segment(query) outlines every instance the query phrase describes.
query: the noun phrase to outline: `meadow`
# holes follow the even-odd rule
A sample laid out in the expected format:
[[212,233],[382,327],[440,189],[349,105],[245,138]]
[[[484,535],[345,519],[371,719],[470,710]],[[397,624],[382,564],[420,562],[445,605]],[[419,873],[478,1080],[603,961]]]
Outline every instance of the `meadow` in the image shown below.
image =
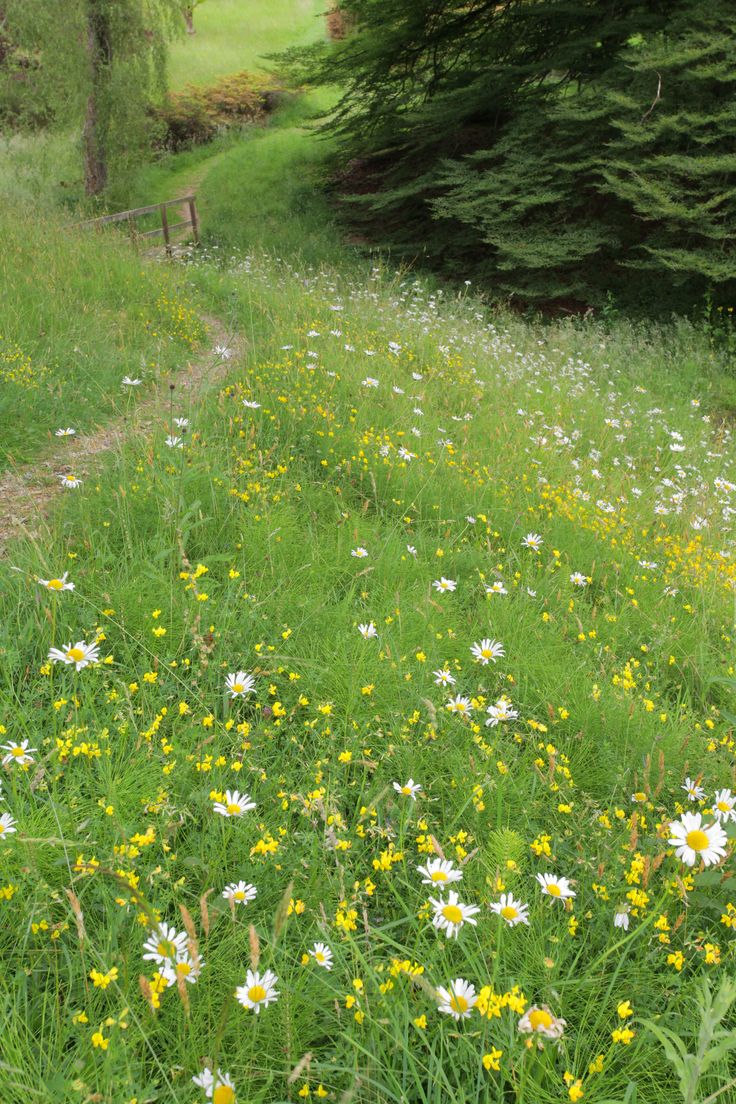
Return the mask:
[[[445,287],[346,246],[309,174],[320,170],[304,125],[310,104],[293,104],[267,129],[215,150],[203,181],[205,246],[177,265],[138,258],[127,245],[69,232],[58,214],[32,221],[21,203],[7,219],[14,257],[0,260],[6,341],[21,352],[0,386],[13,458],[67,461],[55,429],[108,421],[122,429],[0,559],[0,954],[0,1096],[10,1104],[277,1103],[318,1098],[341,1104],[575,1104],[723,1104],[734,1099],[736,752],[734,381],[728,320],[633,323],[621,318],[526,319],[488,303],[471,286]],[[208,383],[186,390],[178,373],[192,357],[211,366]],[[198,160],[166,162],[182,183]],[[212,317],[229,338],[214,341]]]

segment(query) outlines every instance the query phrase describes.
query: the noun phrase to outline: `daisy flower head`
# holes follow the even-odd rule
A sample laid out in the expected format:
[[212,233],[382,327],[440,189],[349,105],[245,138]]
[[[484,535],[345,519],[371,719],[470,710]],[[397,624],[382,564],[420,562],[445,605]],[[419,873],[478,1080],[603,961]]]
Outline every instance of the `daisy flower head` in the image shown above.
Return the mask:
[[55,431],[55,436],[59,438],[74,436],[76,434],[76,430],[70,426],[65,428],[60,428]]
[[78,672],[90,664],[99,662],[99,646],[95,643],[89,644],[84,641],[79,641],[72,645],[71,643],[64,645],[62,649],[50,648],[47,658],[54,663],[60,662],[66,665],[74,665]]
[[257,890],[255,886],[242,880],[239,882],[228,884],[222,892],[222,897],[234,904],[239,904],[246,905],[257,897]]
[[442,593],[456,591],[457,581],[442,577],[438,580],[434,580],[432,585],[436,591]]
[[373,377],[366,377],[361,381],[361,385],[365,387],[376,388],[379,386],[379,380]]
[[254,1011],[257,1016],[261,1009],[267,1007],[269,1003],[275,1002],[278,998],[279,994],[275,987],[278,981],[277,976],[269,969],[262,975],[256,971],[248,969],[245,984],[236,988],[235,995],[238,1002],[245,1008]]
[[376,625],[371,621],[370,623],[358,625],[358,629],[364,639],[374,639],[378,635]]
[[518,1025],[519,1032],[527,1034],[536,1034],[552,1040],[558,1040],[562,1035],[566,1026],[566,1020],[555,1017],[547,1006],[531,1006],[520,1019]]
[[511,893],[502,894],[499,901],[490,904],[490,909],[504,920],[509,926],[513,927],[521,923],[529,925],[528,912],[529,906],[515,899]]
[[541,545],[544,543],[542,538],[538,533],[530,532],[523,538],[521,542],[523,546],[537,552],[539,552]]
[[439,686],[455,685],[456,680],[448,668],[441,668],[433,672],[435,684]]
[[193,956],[188,949],[178,953],[174,959],[167,959],[161,966],[161,973],[169,985],[177,984],[180,978],[188,984],[197,984],[202,968],[205,964],[201,958]]
[[17,831],[15,820],[10,813],[5,813],[0,816],[0,839],[10,835]]
[[26,739],[20,743],[10,742],[0,747],[0,749],[6,753],[2,760],[2,765],[5,766],[11,763],[23,766],[33,763],[33,755],[38,749],[28,747],[29,741]]
[[687,777],[681,787],[687,794],[690,801],[700,801],[705,795],[705,791],[703,787],[688,777]]
[[483,638],[480,642],[475,642],[471,647],[471,652],[475,659],[483,665],[488,665],[489,661],[493,661],[495,663],[498,658],[506,656],[502,643],[487,638]]
[[723,789],[715,792],[714,803],[711,811],[718,821],[722,823],[731,820],[736,820],[736,795],[733,794],[730,789]]
[[447,938],[456,938],[462,927],[467,923],[476,926],[477,922],[474,917],[480,910],[479,906],[465,904],[460,901],[458,895],[455,891],[449,890],[448,900],[429,898],[430,903],[434,909],[433,926],[439,930],[445,932]]
[[574,898],[576,894],[571,888],[568,879],[551,874],[543,874],[539,873],[535,875],[543,893],[555,899],[561,900]]
[[247,793],[240,794],[237,790],[234,791],[226,790],[224,801],[215,801],[213,807],[213,811],[226,818],[237,818],[242,816],[247,812],[255,808],[256,804],[251,799]]
[[350,551],[352,557],[360,559],[368,557],[369,553],[364,547],[360,546]]
[[121,382],[121,386],[132,387],[136,387],[141,385],[142,380],[138,378],[132,378],[126,375]]
[[165,442],[166,445],[171,448],[183,448],[183,441],[181,437],[173,435],[167,435]]
[[214,348],[214,353],[220,358],[224,360],[230,359],[233,356],[232,351],[229,347],[222,345],[216,345]]
[[474,986],[463,978],[456,978],[447,988],[441,987],[437,988],[438,1010],[443,1013],[451,1015],[457,1021],[470,1018],[473,1008],[477,1002],[477,996]]
[[451,712],[464,716],[468,716],[472,713],[473,707],[470,699],[461,695],[457,695],[446,704],[446,708]]
[[406,549],[411,556],[416,557],[417,555],[417,551],[416,547],[410,544],[407,544]]
[[689,866],[696,866],[701,860],[706,867],[716,863],[726,855],[727,836],[720,823],[704,824],[700,813],[683,813],[679,821],[675,821],[670,824],[670,834],[669,845],[675,848],[676,857]]
[[316,942],[308,952],[318,965],[329,971],[333,968],[333,953],[330,948],[325,944],[320,942]]
[[489,595],[497,594],[502,595],[506,595],[509,593],[501,580],[496,580],[493,584],[485,586],[485,592]]
[[236,1096],[234,1083],[229,1074],[218,1068],[215,1075],[210,1068],[206,1067],[200,1073],[192,1077],[192,1082],[203,1090],[207,1099],[211,1099],[214,1104],[236,1104]]
[[422,883],[431,885],[446,884],[462,881],[463,876],[462,871],[455,868],[451,861],[437,857],[427,861],[426,865],[417,867],[417,871],[422,875]]
[[72,474],[66,474],[58,476],[62,486],[69,489],[75,489],[81,485],[82,480]]
[[255,692],[255,688],[256,684],[253,676],[242,671],[228,674],[226,680],[226,690],[231,699],[243,697]]
[[38,584],[44,587],[48,590],[58,592],[69,591],[73,591],[75,587],[75,583],[67,581],[68,572],[64,572],[60,578],[54,578],[46,580],[39,578],[37,580]]
[[575,586],[582,588],[586,587],[588,584],[588,578],[579,572],[575,572],[570,575],[570,582]]
[[260,403],[254,400],[247,400],[242,400],[242,404],[245,408],[250,409],[258,409],[262,406]]
[[188,428],[189,424],[189,419],[185,417],[174,417],[174,423],[180,430],[184,430]]
[[415,782],[410,777],[404,785],[397,782],[393,781],[393,787],[396,792],[401,795],[410,797],[415,802],[417,796],[422,790],[421,784]]
[[143,959],[152,961],[158,964],[163,964],[170,961],[175,961],[177,957],[186,953],[187,949],[188,937],[186,932],[179,932],[172,926],[161,922],[146,940],[143,946]]
[[486,726],[494,727],[503,722],[514,720],[519,716],[518,711],[512,707],[511,701],[507,698],[502,696],[495,703],[488,706],[486,710],[489,719],[485,721]]
[[630,923],[629,910],[628,906],[626,905],[617,909],[616,913],[614,915],[613,923],[615,928],[620,928],[626,931],[628,931]]

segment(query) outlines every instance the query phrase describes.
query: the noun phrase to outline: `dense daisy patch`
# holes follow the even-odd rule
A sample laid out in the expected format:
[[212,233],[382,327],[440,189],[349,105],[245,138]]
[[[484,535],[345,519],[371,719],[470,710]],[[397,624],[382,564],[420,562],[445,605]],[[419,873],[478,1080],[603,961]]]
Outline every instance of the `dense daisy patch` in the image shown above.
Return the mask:
[[[34,1076],[52,1101],[279,1101],[313,1096],[338,1101],[676,1101],[680,1089],[658,1026],[667,1021],[693,1051],[707,999],[733,971],[736,928],[733,615],[736,572],[734,447],[730,423],[702,408],[703,396],[672,387],[673,362],[640,339],[650,376],[631,368],[633,350],[591,323],[544,329],[488,318],[471,297],[454,301],[376,269],[364,281],[248,257],[221,274],[203,264],[191,280],[229,296],[248,343],[242,358],[217,348],[226,383],[202,396],[172,394],[169,415],[91,472],[71,475],[48,541],[13,545],[3,567],[3,683],[0,842],[6,1099]],[[732,1078],[727,1047],[701,1073],[703,1098]],[[731,1023],[725,995],[716,1020]]]

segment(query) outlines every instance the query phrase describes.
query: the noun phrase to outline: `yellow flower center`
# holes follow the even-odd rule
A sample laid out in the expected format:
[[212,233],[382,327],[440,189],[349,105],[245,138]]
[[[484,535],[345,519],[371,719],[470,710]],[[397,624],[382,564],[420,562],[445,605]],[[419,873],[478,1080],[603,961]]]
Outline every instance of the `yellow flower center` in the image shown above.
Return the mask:
[[442,870],[436,870],[431,873],[431,880],[434,882],[445,882],[447,879],[447,874]]
[[731,810],[731,805],[727,802],[722,800],[717,803],[717,807],[719,811],[723,812],[727,812]]
[[213,1104],[234,1104],[236,1098],[234,1091],[229,1085],[219,1085],[214,1089],[213,1098]]
[[443,917],[449,922],[453,924],[461,923],[463,919],[463,914],[461,909],[455,905],[446,905],[442,910]]
[[412,789],[411,791],[411,787],[405,785],[401,789],[402,794],[405,795],[411,795]]
[[1,822],[0,823],[0,835],[4,833],[6,829],[6,825]]
[[490,658],[492,654],[491,650],[489,649],[482,649],[481,652],[481,656],[484,658]]
[[244,900],[245,894],[243,890],[238,890],[233,893],[233,899],[240,901]]
[[506,921],[511,920],[515,918],[518,914],[517,909],[512,906],[508,905],[501,908],[501,915]]
[[239,682],[235,682],[232,687],[233,692],[238,693],[242,693],[244,690],[244,685]]
[[560,887],[555,883],[549,883],[546,888],[547,893],[555,897],[561,897],[561,892]]
[[191,972],[191,967],[189,963],[185,962],[179,962],[176,967],[177,973],[181,976],[188,976]]
[[157,946],[157,953],[164,957],[172,957],[175,953],[175,946],[170,940],[161,940]]
[[228,803],[226,806],[226,810],[229,815],[236,815],[242,812],[239,804],[233,803]]
[[451,1009],[458,1013],[463,1013],[468,1010],[469,1005],[467,999],[463,996],[459,994],[453,994],[449,1003]]
[[705,832],[699,829],[694,829],[687,834],[686,839],[687,844],[694,852],[700,852],[706,849],[709,845],[709,837]]
[[73,647],[66,652],[66,657],[76,663],[84,659],[84,653],[82,649],[77,647]]
[[323,952],[319,951],[315,953],[315,958],[317,962],[321,963],[321,964],[325,962],[325,956]]
[[553,1023],[552,1015],[543,1009],[535,1009],[530,1013],[529,1020],[531,1026],[534,1032],[544,1028],[547,1029],[551,1027]]
[[261,985],[256,984],[249,989],[247,995],[250,1001],[254,1003],[258,1003],[264,1000],[267,996],[266,991]]
[[12,755],[16,757],[24,757],[24,751],[22,747],[14,747],[11,752]]
[[50,579],[47,584],[47,588],[50,589],[59,590],[63,588],[63,584],[61,580],[57,579]]

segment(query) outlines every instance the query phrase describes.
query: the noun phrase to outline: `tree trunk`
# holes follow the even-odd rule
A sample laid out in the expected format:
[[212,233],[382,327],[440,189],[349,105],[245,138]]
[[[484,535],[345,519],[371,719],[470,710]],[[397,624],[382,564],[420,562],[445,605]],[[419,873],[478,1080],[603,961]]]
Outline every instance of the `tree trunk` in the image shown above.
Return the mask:
[[193,19],[193,12],[194,8],[192,4],[185,4],[183,11],[183,14],[186,26],[187,33],[193,36],[196,32]]
[[87,0],[87,46],[91,75],[91,86],[88,98],[83,132],[85,191],[88,196],[98,195],[107,185],[108,172],[99,112],[100,95],[104,85],[112,56],[109,25],[103,7],[104,0]]

